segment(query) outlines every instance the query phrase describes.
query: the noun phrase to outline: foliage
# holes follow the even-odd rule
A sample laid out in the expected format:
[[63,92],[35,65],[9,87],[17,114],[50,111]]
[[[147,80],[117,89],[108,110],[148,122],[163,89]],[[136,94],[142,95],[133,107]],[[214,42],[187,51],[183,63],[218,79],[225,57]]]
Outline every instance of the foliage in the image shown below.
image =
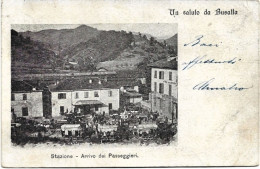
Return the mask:
[[[101,31],[84,25],[75,29],[63,30],[45,30],[38,32],[29,32],[19,33],[14,30],[11,31],[12,38],[11,45],[12,49],[11,53],[13,62],[27,63],[36,65],[38,64],[51,67],[52,71],[54,71],[58,68],[65,69],[72,69],[80,71],[95,71],[97,65],[101,62],[103,63],[111,61],[115,61],[115,64],[111,65],[108,64],[108,67],[118,69],[139,69],[144,70],[148,64],[169,56],[177,56],[177,35],[163,41],[159,41],[154,37],[147,38],[147,35],[139,33],[135,36],[132,32],[120,31]],[[73,66],[68,62],[73,60],[78,66]],[[124,61],[131,59],[131,64]]]

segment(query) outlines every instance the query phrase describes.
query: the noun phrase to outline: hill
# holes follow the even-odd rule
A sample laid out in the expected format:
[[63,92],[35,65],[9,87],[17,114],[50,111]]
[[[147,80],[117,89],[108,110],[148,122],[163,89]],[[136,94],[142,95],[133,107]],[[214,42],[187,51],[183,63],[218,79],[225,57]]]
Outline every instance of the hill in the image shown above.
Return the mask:
[[148,39],[146,35],[140,34],[136,35],[131,32],[120,31],[102,31],[95,37],[86,42],[81,43],[65,50],[62,54],[66,59],[71,59],[75,60],[83,67],[89,63],[92,63],[95,67],[99,68],[103,67],[109,70],[130,70],[137,69],[140,65],[145,66],[150,63],[166,57],[172,55],[176,55],[175,51],[173,51],[172,47],[157,41],[153,36]]
[[[91,71],[97,68],[103,67],[109,70],[128,70],[143,69],[148,64],[163,58],[170,56],[177,56],[177,34],[171,38],[164,41],[160,41],[148,34],[136,33],[121,31],[101,31],[85,25],[83,25],[73,29],[66,29],[58,30],[50,29],[37,32],[27,32],[17,33],[24,39],[28,39],[30,42],[30,47],[32,51],[28,51],[28,44],[24,43],[12,46],[12,52],[14,53],[19,52],[23,54],[19,57],[26,57],[18,59],[19,56],[12,55],[12,59],[16,61],[36,64],[36,62],[48,65],[52,65],[53,68],[61,67],[61,69],[67,69],[83,71]],[[19,38],[13,38],[11,43],[19,43]],[[41,51],[44,53],[39,54],[36,53]],[[37,57],[42,57],[37,60]]]
[[178,47],[178,34],[175,34],[175,35],[170,38],[169,38],[165,40],[167,44],[173,46],[177,54],[178,49],[177,51]]
[[46,68],[51,69],[51,65],[54,65],[54,62],[56,62],[56,56],[54,52],[48,49],[50,47],[48,46],[47,46],[43,43],[34,41],[29,38],[29,37],[25,38],[20,34],[14,30],[11,30],[11,55],[12,67],[13,71],[17,67],[16,71],[19,71],[18,68],[26,67],[35,68]]
[[74,45],[78,44],[82,42],[85,42],[99,34],[99,32],[97,29],[84,25],[82,25],[74,29],[60,29],[62,30],[50,29],[44,30],[37,32],[32,32],[28,31],[19,33],[24,37],[30,37],[32,40],[44,43],[49,45],[50,49],[51,50],[52,50],[57,54],[58,54],[64,50]]

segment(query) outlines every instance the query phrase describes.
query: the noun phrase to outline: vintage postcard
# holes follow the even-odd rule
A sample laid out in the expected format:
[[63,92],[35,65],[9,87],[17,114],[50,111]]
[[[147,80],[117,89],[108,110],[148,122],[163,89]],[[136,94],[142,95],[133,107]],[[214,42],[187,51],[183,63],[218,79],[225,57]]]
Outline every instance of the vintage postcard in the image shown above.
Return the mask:
[[40,0],[2,0],[2,86],[2,106],[1,123],[2,133],[2,167],[167,167],[190,166],[258,166],[259,118],[259,15],[258,2],[245,0],[233,1],[196,1],[154,0],[148,1],[66,0],[62,1]]

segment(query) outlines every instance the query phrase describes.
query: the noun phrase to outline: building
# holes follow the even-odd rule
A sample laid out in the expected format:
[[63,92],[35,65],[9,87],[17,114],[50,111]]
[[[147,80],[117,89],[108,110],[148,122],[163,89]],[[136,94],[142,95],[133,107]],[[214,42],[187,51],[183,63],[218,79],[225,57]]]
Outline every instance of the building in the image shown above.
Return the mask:
[[78,137],[82,136],[82,126],[81,128],[80,124],[65,124],[61,126],[61,132],[62,136],[69,137]]
[[139,93],[139,85],[141,84],[139,80],[136,79],[134,80],[117,81],[117,84],[120,88],[120,104],[121,108],[125,108],[123,107],[130,104],[130,103],[134,103],[133,104],[141,102],[143,99],[143,95]]
[[59,83],[50,89],[51,93],[51,98],[52,116],[55,117],[65,114],[63,113],[76,112],[86,114],[96,113],[101,114],[109,114],[109,110],[119,110],[119,89],[116,84],[112,83],[108,83],[107,81],[96,78],[70,78],[72,79],[67,79]]
[[23,117],[27,118],[38,117],[43,117],[43,90],[41,90],[24,81],[12,81],[11,86],[11,104],[12,120],[13,120],[17,117]]
[[122,95],[122,99],[124,99],[124,102],[127,104],[131,103],[135,104],[133,103],[138,103],[142,101],[143,100],[142,98],[142,94],[138,93],[136,90],[132,89],[133,90],[129,89],[127,90],[126,90],[122,93],[121,97]]
[[151,108],[151,101],[149,100],[143,100],[139,103],[140,107],[142,107],[144,109],[150,111],[148,112],[152,111]]
[[167,58],[162,60],[160,60],[149,65],[151,68],[151,92],[150,94],[151,108],[153,112],[157,112],[161,115],[168,118],[168,119],[173,121],[177,119],[177,89],[178,85],[177,69],[178,63],[175,56],[171,58]]

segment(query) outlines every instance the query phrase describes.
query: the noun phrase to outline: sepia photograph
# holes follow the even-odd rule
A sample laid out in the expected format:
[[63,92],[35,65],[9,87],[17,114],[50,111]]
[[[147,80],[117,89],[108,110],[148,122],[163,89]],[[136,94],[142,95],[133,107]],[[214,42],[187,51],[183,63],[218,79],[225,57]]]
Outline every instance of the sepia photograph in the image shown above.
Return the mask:
[[181,1],[174,0],[126,1],[88,0],[80,1],[76,0],[56,1],[49,0],[39,1],[18,0],[12,1],[2,0],[2,27],[1,31],[2,41],[1,50],[2,74],[1,141],[1,166],[11,168],[48,167],[121,168],[186,167],[255,166],[259,165],[259,118],[259,54],[258,50],[259,42],[259,2],[242,0],[232,1]]
[[133,24],[73,24],[69,25],[49,24],[11,24],[11,136],[10,141],[14,147],[29,147],[45,146],[50,147],[92,145],[108,145],[112,146],[125,145],[152,146],[177,144],[178,138],[178,25],[173,23],[138,23]]

